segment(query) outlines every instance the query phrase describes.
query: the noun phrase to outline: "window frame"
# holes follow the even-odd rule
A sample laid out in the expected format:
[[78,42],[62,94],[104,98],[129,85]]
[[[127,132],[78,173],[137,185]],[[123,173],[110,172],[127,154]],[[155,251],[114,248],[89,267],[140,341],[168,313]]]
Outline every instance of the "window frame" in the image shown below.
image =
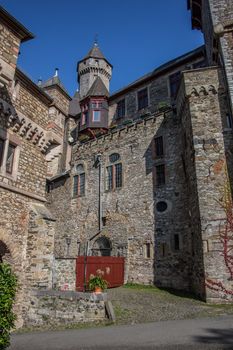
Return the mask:
[[[164,140],[162,135],[154,137],[154,141],[155,153],[155,158],[160,158],[164,157]],[[161,149],[162,149],[162,152],[156,152]],[[160,146],[159,144],[159,140],[161,140]]]
[[126,116],[126,101],[124,97],[123,99],[122,99],[117,102],[116,115],[116,119],[120,119]]
[[[101,111],[102,110],[98,109],[95,108],[92,112],[92,121],[96,123],[101,122]],[[95,120],[94,114],[97,112],[99,112],[99,119],[97,120]]]
[[[155,173],[156,183],[156,187],[161,187],[165,185],[166,185],[166,170],[165,165],[166,164],[163,163],[155,165]],[[159,167],[162,168],[163,168],[163,181],[160,181],[161,177],[160,179],[160,173],[158,176],[158,171]]]
[[115,154],[119,154],[117,152],[112,152],[109,156],[109,161],[107,166],[106,167],[106,176],[105,187],[107,192],[118,190],[120,190],[123,186],[123,166],[120,155],[119,156],[119,158],[114,162],[115,161],[111,162],[110,159],[111,155]]
[[[0,128],[0,138],[2,141],[3,146],[1,155],[0,156],[1,157],[0,162],[0,175],[7,177],[11,179],[16,180],[19,163],[20,149],[21,141],[19,137],[14,134],[9,133],[9,131]],[[10,172],[7,168],[7,164],[9,151],[10,147],[14,148],[13,155],[10,165]]]
[[[137,91],[137,110],[139,111],[149,107],[149,94],[148,87],[145,87]],[[145,100],[145,96],[139,96],[145,91],[146,93],[146,104],[141,105],[143,100]]]
[[[74,199],[80,197],[84,197],[86,194],[86,174],[84,166],[82,163],[80,163],[75,166],[77,167],[80,165],[82,165],[82,170],[76,170],[73,175],[72,188],[72,198]],[[76,184],[76,180],[77,178],[77,182]],[[82,182],[83,180],[83,184]]]

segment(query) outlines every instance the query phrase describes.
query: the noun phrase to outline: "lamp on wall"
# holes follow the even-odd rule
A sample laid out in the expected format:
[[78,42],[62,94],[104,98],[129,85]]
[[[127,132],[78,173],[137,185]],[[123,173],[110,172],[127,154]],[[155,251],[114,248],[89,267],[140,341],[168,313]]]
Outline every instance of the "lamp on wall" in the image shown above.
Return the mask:
[[70,236],[66,236],[65,239],[66,239],[67,251],[67,256],[71,255],[70,254],[70,250],[71,238]]

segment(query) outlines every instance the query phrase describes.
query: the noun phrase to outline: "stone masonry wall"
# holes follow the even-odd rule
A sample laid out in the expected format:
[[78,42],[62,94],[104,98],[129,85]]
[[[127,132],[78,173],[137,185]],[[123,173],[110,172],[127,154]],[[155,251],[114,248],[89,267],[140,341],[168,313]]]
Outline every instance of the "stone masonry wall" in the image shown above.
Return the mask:
[[[189,288],[190,256],[191,249],[187,229],[188,224],[186,187],[182,162],[182,148],[179,121],[171,111],[164,116],[161,112],[156,117],[145,120],[108,134],[96,140],[90,141],[80,146],[76,145],[73,151],[71,176],[54,183],[54,189],[51,189],[48,199],[50,203],[49,207],[57,221],[56,227],[55,250],[57,257],[67,256],[68,250],[66,243],[66,236],[70,237],[69,255],[74,258],[82,250],[84,243],[98,232],[98,170],[94,166],[94,155],[101,154],[102,161],[102,181],[101,186],[102,212],[105,222],[101,233],[96,238],[102,236],[110,239],[112,246],[111,255],[115,256],[122,255],[126,257],[126,281],[141,283],[156,283],[161,286],[177,288]],[[123,170],[123,187],[114,191],[106,191],[106,168],[109,164],[109,155],[116,152],[120,154]],[[75,167],[79,164],[83,164],[85,170],[86,182],[85,197],[72,198],[73,177],[75,174]],[[155,165],[165,164],[166,170],[166,185],[157,188],[156,182]],[[154,152],[154,136],[163,136],[164,142],[164,157],[156,160]],[[157,212],[156,205],[160,201],[165,201],[168,209],[163,213]],[[180,245],[179,251],[175,251],[174,234],[179,235]],[[147,243],[151,248],[151,256],[147,258],[145,252]],[[96,244],[92,239],[90,249]],[[78,241],[82,242],[79,248]]]
[[42,291],[38,292],[35,292],[31,302],[31,306],[25,322],[25,326],[57,325],[72,324],[103,321],[106,319],[105,310],[105,301],[106,297],[105,294],[96,295],[95,293],[87,293],[48,291]]
[[68,258],[66,259],[55,259],[54,264],[53,289],[64,291],[68,290],[71,291],[75,291],[76,289],[76,259],[74,258]]
[[[224,86],[222,84],[222,78],[221,71],[215,68],[208,68],[208,69],[186,72],[184,73],[185,89],[188,100],[190,113],[193,143],[193,158],[195,166],[196,176],[196,182],[201,223],[201,236],[203,248],[203,262],[200,262],[200,257],[195,258],[195,249],[194,252],[194,261],[199,258],[199,267],[193,274],[198,273],[202,278],[203,274],[201,270],[204,266],[206,300],[215,301],[231,299],[231,295],[226,291],[232,290],[232,284],[229,278],[229,273],[224,256],[224,246],[219,234],[225,230],[226,221],[226,217],[224,209],[224,188],[228,185],[226,151],[224,139],[224,125],[226,125],[226,116],[227,112],[225,103],[225,111],[221,108],[223,105],[222,100],[225,94]],[[198,243],[200,238],[196,236]],[[198,231],[194,228],[196,235]]]

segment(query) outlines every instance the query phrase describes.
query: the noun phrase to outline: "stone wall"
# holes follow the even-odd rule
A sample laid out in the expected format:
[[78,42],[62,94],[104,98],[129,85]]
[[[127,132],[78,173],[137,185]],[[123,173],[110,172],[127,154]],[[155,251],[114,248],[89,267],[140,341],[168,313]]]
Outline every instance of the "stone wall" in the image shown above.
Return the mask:
[[[156,283],[158,285],[176,288],[189,288],[190,256],[190,244],[187,232],[188,223],[186,186],[182,161],[182,146],[179,121],[171,111],[165,114],[161,113],[144,121],[140,121],[82,145],[75,145],[73,150],[71,175],[57,180],[51,186],[51,191],[48,196],[49,207],[57,221],[56,227],[55,252],[57,257],[69,256],[74,257],[84,253],[84,244],[90,239],[90,253],[98,237],[107,237],[111,242],[111,255],[115,256],[122,255],[126,257],[125,276],[125,281],[150,284]],[[109,164],[109,156],[116,152],[120,154],[123,170],[123,187],[112,191],[106,191],[106,168]],[[84,165],[86,180],[85,196],[73,198],[72,193],[74,170],[79,163]],[[99,231],[98,214],[98,168],[94,168],[94,158],[97,154],[101,154],[102,163],[101,167],[102,177],[101,188],[102,216],[104,220],[104,225],[95,240],[91,238]],[[155,166],[165,163],[166,171],[166,185],[157,188],[156,181]],[[163,136],[164,148],[164,154],[162,158],[156,159],[154,151],[154,136]],[[156,208],[156,203],[165,200],[168,209],[163,213],[159,213]],[[180,245],[179,251],[175,251],[174,242],[174,235],[179,235]],[[68,250],[66,239],[69,235],[71,242]],[[148,244],[150,248],[150,256],[145,255]]]
[[53,284],[53,288],[57,290],[65,291],[67,290],[71,291],[75,291],[76,289],[76,259],[74,258],[67,258],[65,259],[55,259],[54,264]]
[[34,296],[31,300],[31,306],[25,322],[25,326],[36,326],[53,325],[76,324],[80,323],[104,321],[106,319],[105,310],[105,304],[106,296],[104,293],[98,295],[94,293],[63,292],[53,291],[42,291],[40,292],[35,292]]
[[[200,293],[203,293],[203,288],[205,288],[206,299],[210,301],[223,299],[232,299],[231,295],[227,292],[232,289],[227,263],[224,257],[224,245],[220,235],[225,230],[226,220],[226,214],[224,209],[225,191],[230,186],[228,181],[227,170],[227,161],[226,157],[227,149],[224,140],[225,136],[224,129],[226,125],[227,105],[223,103],[225,93],[221,71],[215,68],[208,68],[184,73],[185,92],[189,106],[189,114],[183,114],[184,125],[189,126],[184,120],[190,117],[192,134],[192,139],[188,139],[188,147],[190,147],[192,154],[191,156],[192,166],[189,170],[189,173],[195,169],[196,179],[196,185],[198,196],[198,202],[200,214],[200,227],[197,223],[193,228],[194,238],[195,240],[193,254],[196,269],[193,271],[194,281],[198,279],[195,275],[202,279],[205,277],[205,282],[199,283]],[[194,203],[195,199],[191,196],[193,205],[190,208],[193,222],[199,221],[198,209]],[[201,235],[202,244],[203,258],[200,258],[201,254],[197,252],[197,248],[200,248],[200,237],[197,235]],[[195,175],[193,175],[189,182],[195,181]],[[191,193],[195,194],[195,188]],[[233,161],[229,157],[228,161]],[[233,234],[229,231],[229,235]]]
[[[170,89],[170,85],[169,76],[177,72],[185,70],[192,67],[199,62],[203,62],[204,58],[203,53],[199,52],[199,57],[190,57],[188,62],[182,63],[176,63],[175,67],[171,67],[163,73],[153,74],[151,72],[151,79],[145,83],[142,78],[141,84],[136,86],[130,86],[126,91],[122,90],[122,93],[118,92],[116,93],[117,97],[113,96],[110,97],[109,112],[109,122],[115,124],[115,123],[119,124],[128,119],[138,119],[148,114],[153,114],[158,112],[160,104],[163,103],[167,104],[168,106],[174,103],[174,97],[171,96]],[[148,88],[148,107],[138,110],[137,93],[144,88]],[[121,99],[125,99],[125,115],[123,118],[117,119],[116,110],[117,104]]]

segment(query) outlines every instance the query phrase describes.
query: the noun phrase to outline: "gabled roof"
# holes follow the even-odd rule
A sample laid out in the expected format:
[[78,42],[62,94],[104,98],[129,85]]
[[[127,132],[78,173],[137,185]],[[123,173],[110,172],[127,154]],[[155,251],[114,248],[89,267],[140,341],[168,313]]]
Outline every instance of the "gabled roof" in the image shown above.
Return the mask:
[[26,41],[34,38],[34,35],[10,14],[1,6],[0,7],[0,22],[9,27],[12,32],[22,41],[20,42],[24,42]]
[[71,101],[70,100],[69,109],[69,115],[73,116],[74,117],[78,115],[81,111],[80,106],[80,98],[79,91],[76,91]]
[[62,83],[59,77],[60,76],[54,76],[52,77],[46,81],[41,83],[40,87],[43,88],[47,88],[51,87],[56,86],[56,85],[60,87],[60,88],[71,101],[71,98],[69,94]]
[[109,92],[106,87],[101,78],[98,76],[93,83],[86,96],[104,96],[108,97],[109,96]]

